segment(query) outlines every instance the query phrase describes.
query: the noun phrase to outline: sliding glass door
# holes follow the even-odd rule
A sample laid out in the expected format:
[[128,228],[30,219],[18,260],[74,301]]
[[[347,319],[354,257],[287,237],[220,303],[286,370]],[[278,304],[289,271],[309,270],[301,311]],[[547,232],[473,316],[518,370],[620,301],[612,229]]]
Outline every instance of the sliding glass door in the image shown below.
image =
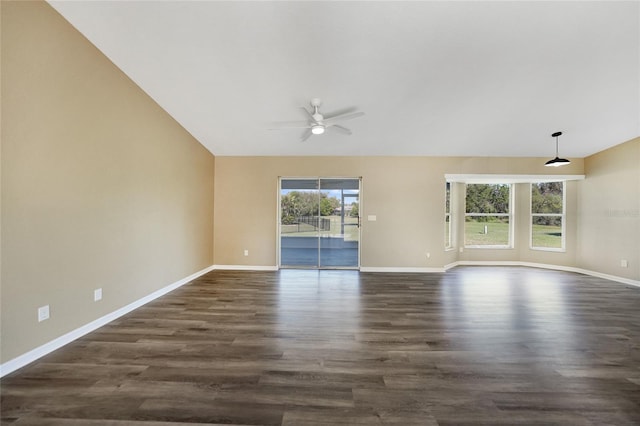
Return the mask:
[[320,221],[319,212],[320,199],[319,194],[319,183],[317,179],[312,180],[304,179],[281,179],[280,200],[280,266],[287,267],[314,267],[318,265],[319,253],[319,229],[324,223]]
[[280,266],[296,268],[343,268],[354,269],[359,267],[359,242],[360,236],[359,205],[360,179],[356,178],[281,178],[280,186]]
[[320,189],[320,209],[321,217],[330,221],[328,225],[321,228],[319,242],[320,249],[319,264],[320,268],[336,268],[340,267],[355,268],[359,266],[359,197],[359,179],[320,179],[319,183]]

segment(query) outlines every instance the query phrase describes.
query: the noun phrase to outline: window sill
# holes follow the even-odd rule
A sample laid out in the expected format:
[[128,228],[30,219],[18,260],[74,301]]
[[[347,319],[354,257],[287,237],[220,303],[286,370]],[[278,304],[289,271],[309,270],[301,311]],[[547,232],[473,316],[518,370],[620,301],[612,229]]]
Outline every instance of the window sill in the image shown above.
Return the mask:
[[472,245],[470,246],[464,246],[465,249],[490,249],[507,250],[511,250],[515,248],[511,246],[486,245]]
[[530,250],[537,251],[553,252],[560,253],[566,253],[566,249],[564,248],[555,248],[535,247],[529,247]]

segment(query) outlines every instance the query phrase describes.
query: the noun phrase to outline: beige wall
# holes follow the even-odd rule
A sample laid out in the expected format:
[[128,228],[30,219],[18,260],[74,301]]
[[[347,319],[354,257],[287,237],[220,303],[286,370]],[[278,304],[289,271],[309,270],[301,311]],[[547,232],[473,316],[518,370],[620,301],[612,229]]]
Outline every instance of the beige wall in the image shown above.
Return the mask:
[[[215,187],[216,194],[214,236],[215,265],[230,265],[275,266],[277,262],[277,229],[278,177],[362,177],[363,186],[361,198],[362,233],[361,262],[362,267],[419,268],[440,268],[458,260],[524,260],[533,262],[542,259],[547,263],[572,264],[574,254],[538,252],[529,252],[529,239],[519,235],[513,250],[467,250],[463,253],[444,250],[444,197],[445,173],[534,174],[583,174],[583,161],[577,158],[568,168],[550,170],[544,166],[545,158],[461,158],[411,157],[223,157],[217,156]],[[575,249],[575,229],[570,227],[569,248]],[[522,184],[519,196],[528,195],[528,186]],[[366,221],[367,215],[377,215],[377,220],[373,222]],[[568,207],[575,215],[575,202],[570,201]],[[463,195],[458,191],[458,205],[464,201]],[[571,183],[568,189],[575,194],[575,183]],[[529,222],[527,209],[525,216],[517,219]],[[243,256],[243,249],[249,249],[250,257]],[[458,232],[458,247],[462,241],[462,234]],[[431,258],[427,260],[426,252],[431,253]],[[570,200],[574,200],[576,195],[569,195]]]
[[[2,80],[2,158],[2,212],[1,269],[2,317],[2,363],[211,265],[213,261],[213,197],[214,157],[206,150],[49,6],[42,2],[2,2]],[[37,323],[37,307],[50,304],[51,319]],[[93,290],[103,288],[103,301],[93,303]]]
[[[581,183],[578,195],[578,248],[577,259],[578,267],[585,269],[635,280],[640,280],[640,138],[635,139],[586,158],[585,163],[585,171],[587,178]],[[628,260],[628,268],[621,267],[621,259]]]

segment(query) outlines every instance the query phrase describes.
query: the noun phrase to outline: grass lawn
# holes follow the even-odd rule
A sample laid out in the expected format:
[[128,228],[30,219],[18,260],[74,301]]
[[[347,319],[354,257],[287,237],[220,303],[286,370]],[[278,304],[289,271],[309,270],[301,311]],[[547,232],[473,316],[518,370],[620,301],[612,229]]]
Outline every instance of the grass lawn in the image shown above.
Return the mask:
[[550,248],[562,248],[562,226],[557,226],[533,225],[532,245],[533,247]]
[[[465,245],[503,245],[505,246],[509,244],[509,224],[500,222],[465,222]],[[485,231],[485,225],[486,227],[486,234]]]
[[[509,226],[507,223],[493,222],[465,222],[465,245],[508,245],[508,238]],[[542,248],[562,248],[562,230],[561,226],[533,225],[532,246]],[[485,233],[485,225],[487,228],[487,233]]]

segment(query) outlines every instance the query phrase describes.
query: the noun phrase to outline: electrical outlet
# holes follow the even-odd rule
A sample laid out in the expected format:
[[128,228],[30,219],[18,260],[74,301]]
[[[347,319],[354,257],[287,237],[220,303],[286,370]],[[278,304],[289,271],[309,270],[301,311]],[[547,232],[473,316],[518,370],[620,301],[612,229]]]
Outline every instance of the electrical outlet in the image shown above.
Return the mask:
[[464,250],[461,246],[459,249],[460,254],[461,252],[462,254]]
[[95,290],[94,291],[94,301],[98,301],[102,299],[102,290],[103,289],[99,288]]
[[426,256],[428,260],[431,256],[430,252],[427,252],[426,255]]
[[244,251],[244,256],[248,256],[249,255],[249,251],[250,250],[246,249]]
[[626,259],[622,259],[620,262],[620,266],[624,268],[627,268],[628,266],[628,261]]
[[41,322],[45,320],[49,319],[50,315],[49,305],[46,305],[39,308],[38,309],[38,322]]

